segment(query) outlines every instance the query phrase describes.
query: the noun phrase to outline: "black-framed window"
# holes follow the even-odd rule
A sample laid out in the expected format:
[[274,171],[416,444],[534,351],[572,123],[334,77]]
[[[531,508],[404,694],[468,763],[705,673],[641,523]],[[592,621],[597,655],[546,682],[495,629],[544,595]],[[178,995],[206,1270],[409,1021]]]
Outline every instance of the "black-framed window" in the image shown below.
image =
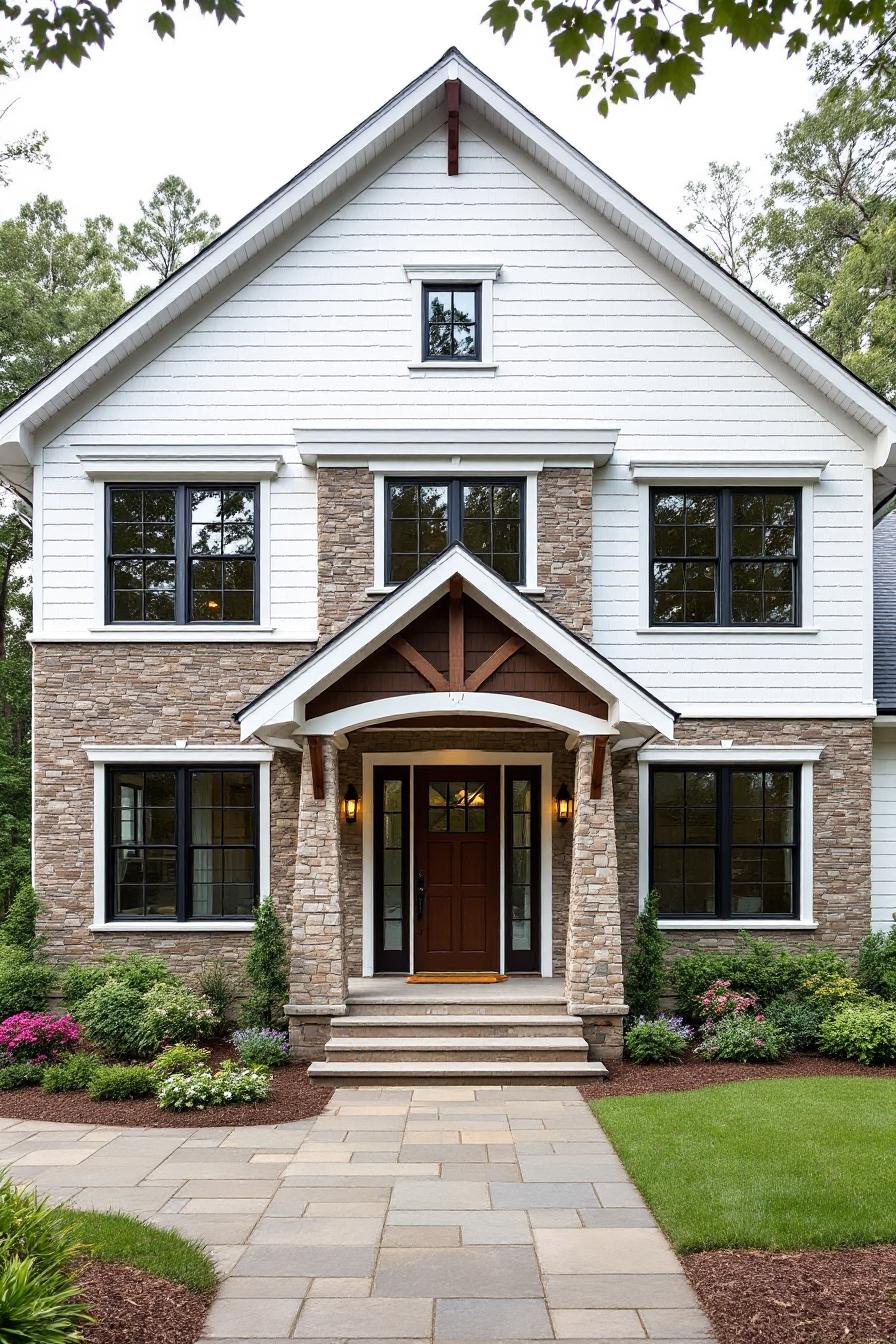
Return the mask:
[[106,490],[107,617],[109,622],[202,624],[253,623],[258,619],[258,563],[257,486],[173,485],[169,486],[111,485]]
[[651,766],[649,808],[650,860],[649,885],[658,892],[661,917],[687,919],[789,919],[799,915],[800,768],[757,764],[730,766]]
[[510,766],[505,767],[504,786],[505,830],[505,963],[507,971],[538,971],[540,964],[541,769],[536,766]]
[[109,768],[107,795],[107,918],[111,919],[227,920],[252,918],[258,898],[258,767],[144,766]]
[[374,968],[377,972],[406,971],[409,967],[408,916],[409,912],[410,830],[410,771],[408,766],[374,766],[374,773]]
[[386,582],[399,583],[421,570],[453,542],[460,541],[504,579],[517,584],[523,580],[525,536],[525,481],[520,478],[479,478],[461,479],[399,478],[386,481]]
[[799,624],[800,495],[797,490],[738,488],[715,489],[651,489],[651,623],[655,625],[701,625],[792,626]]
[[423,286],[423,331],[422,354],[423,360],[454,361],[477,361],[481,359],[481,284],[432,284]]

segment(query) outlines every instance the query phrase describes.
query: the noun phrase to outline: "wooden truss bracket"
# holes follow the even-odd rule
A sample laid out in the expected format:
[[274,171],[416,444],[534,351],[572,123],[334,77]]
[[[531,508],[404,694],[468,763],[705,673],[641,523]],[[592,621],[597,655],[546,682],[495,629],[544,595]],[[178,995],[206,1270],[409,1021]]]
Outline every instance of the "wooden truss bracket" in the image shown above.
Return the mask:
[[459,118],[460,96],[460,81],[455,79],[445,81],[445,86],[447,97],[447,172],[449,176],[459,175]]
[[449,690],[449,682],[445,677],[430,661],[427,657],[415,648],[406,640],[400,637],[395,637],[390,642],[390,646],[416,671],[424,678],[435,691],[442,692]]
[[490,677],[511,657],[522,648],[525,642],[521,636],[512,636],[503,643],[490,655],[466,678],[465,689],[469,691],[476,691]]
[[311,771],[313,796],[315,800],[323,800],[325,795],[322,743],[321,737],[312,736],[307,738]]
[[602,783],[607,746],[607,738],[603,736],[594,736],[590,792],[590,799],[600,799],[602,795]]

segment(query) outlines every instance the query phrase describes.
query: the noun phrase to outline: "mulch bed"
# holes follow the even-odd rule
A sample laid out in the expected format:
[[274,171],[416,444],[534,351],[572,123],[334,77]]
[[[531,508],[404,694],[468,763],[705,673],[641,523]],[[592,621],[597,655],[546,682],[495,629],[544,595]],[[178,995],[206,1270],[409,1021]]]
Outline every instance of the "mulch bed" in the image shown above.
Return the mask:
[[889,1245],[850,1250],[812,1251],[777,1253],[758,1251],[712,1251],[683,1256],[684,1268],[709,1317],[721,1344],[883,1344],[896,1338],[896,1246]]
[[84,1328],[84,1344],[192,1344],[201,1337],[203,1323],[214,1295],[213,1291],[198,1292],[157,1277],[130,1266],[87,1259],[81,1262],[77,1271],[78,1285],[88,1310],[95,1322]]
[[[122,1101],[94,1101],[84,1092],[47,1094],[38,1086],[0,1092],[0,1117],[95,1125],[153,1127],[227,1127],[276,1124],[315,1116],[323,1110],[332,1095],[332,1088],[320,1086],[309,1080],[305,1063],[290,1063],[275,1069],[270,1097],[266,1102],[221,1105],[201,1110],[173,1111],[161,1110],[153,1097]],[[213,1063],[230,1053],[220,1047],[213,1050]]]
[[833,1059],[814,1054],[796,1054],[779,1063],[757,1064],[731,1064],[710,1062],[690,1053],[679,1063],[667,1065],[641,1065],[627,1060],[607,1062],[609,1078],[603,1081],[581,1085],[579,1090],[586,1100],[655,1092],[694,1090],[719,1084],[791,1077],[846,1075],[866,1077],[881,1076],[896,1080],[896,1067],[869,1067],[848,1061]]

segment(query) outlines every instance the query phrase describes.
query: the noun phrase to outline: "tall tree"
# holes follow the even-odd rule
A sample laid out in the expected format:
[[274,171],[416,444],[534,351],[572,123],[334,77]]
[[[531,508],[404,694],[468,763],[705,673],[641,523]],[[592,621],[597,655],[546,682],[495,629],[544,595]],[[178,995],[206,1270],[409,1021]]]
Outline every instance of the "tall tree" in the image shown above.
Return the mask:
[[762,233],[757,202],[753,198],[746,168],[738,162],[728,164],[712,160],[708,165],[706,180],[688,181],[685,190],[684,206],[690,217],[688,228],[709,256],[743,283],[752,286],[758,281],[763,269]]
[[122,263],[127,270],[148,269],[164,282],[187,258],[188,253],[215,239],[221,220],[203,208],[193,192],[179,176],[169,175],[160,182],[147,203],[140,201],[140,216],[133,226],[119,226],[118,242]]
[[85,222],[81,230],[69,229],[63,204],[40,194],[33,203],[25,204],[15,218],[0,223],[0,405],[7,404],[62,361],[121,312],[125,304],[116,251],[110,239],[111,221],[103,215]]
[[[9,185],[12,168],[22,164],[38,164],[47,167],[49,160],[46,150],[47,137],[45,133],[33,130],[24,133],[12,140],[0,143],[0,186]],[[16,73],[15,61],[16,43],[10,40],[0,40],[0,87],[6,84]],[[0,108],[0,123],[6,118],[15,104],[13,100]]]
[[30,743],[31,657],[26,635],[31,627],[31,603],[30,582],[26,566],[31,554],[30,526],[17,509],[0,518],[0,914],[4,913],[20,884],[28,879],[30,868]]

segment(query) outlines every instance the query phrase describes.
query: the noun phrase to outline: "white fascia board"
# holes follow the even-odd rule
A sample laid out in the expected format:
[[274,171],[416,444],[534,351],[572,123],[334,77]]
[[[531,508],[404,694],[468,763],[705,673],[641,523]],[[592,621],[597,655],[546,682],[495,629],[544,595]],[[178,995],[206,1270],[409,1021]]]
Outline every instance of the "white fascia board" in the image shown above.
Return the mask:
[[85,744],[83,749],[89,761],[100,764],[121,763],[127,764],[146,763],[177,763],[200,762],[204,764],[218,764],[239,762],[256,763],[273,761],[274,751],[271,747],[237,745],[224,747],[220,746],[182,745],[159,745],[131,744],[127,745]]
[[282,453],[268,446],[231,448],[219,445],[189,445],[174,449],[169,446],[142,446],[91,448],[77,453],[77,458],[89,479],[122,481],[157,480],[181,481],[196,478],[212,478],[224,481],[251,481],[270,480],[277,476],[285,462]]
[[819,760],[824,749],[822,745],[814,744],[771,745],[767,746],[761,744],[741,745],[727,746],[647,746],[638,751],[638,759],[643,762],[671,764],[700,764],[760,761],[764,764],[782,763],[787,764],[810,763]]
[[619,434],[619,428],[594,426],[543,428],[510,427],[506,428],[458,427],[428,429],[425,425],[415,429],[301,426],[294,430],[301,460],[306,466],[347,467],[364,466],[371,470],[384,470],[387,464],[406,470],[417,460],[467,466],[478,460],[499,459],[507,466],[506,458],[508,454],[528,470],[541,470],[544,465],[604,465],[609,461]]
[[727,457],[723,460],[700,460],[676,461],[634,460],[629,463],[631,478],[641,484],[680,485],[750,485],[769,484],[799,486],[817,484],[829,463],[826,459],[776,461],[769,459],[746,458],[738,460]]
[[466,282],[478,282],[497,279],[502,269],[501,263],[485,262],[478,262],[471,258],[462,258],[454,262],[405,264],[404,269],[406,277],[409,281],[419,281],[423,282],[456,279]]
[[310,736],[327,736],[347,733],[378,723],[433,714],[459,713],[502,718],[518,718],[580,737],[588,735],[614,737],[618,732],[607,721],[570,709],[529,698],[491,693],[458,691],[410,694],[363,702],[304,722],[300,727],[301,732]]
[[655,731],[671,737],[675,720],[673,712],[646,694],[589,648],[495,576],[470,555],[454,546],[336,637],[243,713],[240,719],[243,740],[270,723],[292,719],[298,723],[303,721],[302,704],[322,692],[345,672],[406,627],[448,589],[450,579],[458,574],[473,597],[490,613],[516,631],[581,684],[609,702],[611,722],[620,719],[651,725]]

